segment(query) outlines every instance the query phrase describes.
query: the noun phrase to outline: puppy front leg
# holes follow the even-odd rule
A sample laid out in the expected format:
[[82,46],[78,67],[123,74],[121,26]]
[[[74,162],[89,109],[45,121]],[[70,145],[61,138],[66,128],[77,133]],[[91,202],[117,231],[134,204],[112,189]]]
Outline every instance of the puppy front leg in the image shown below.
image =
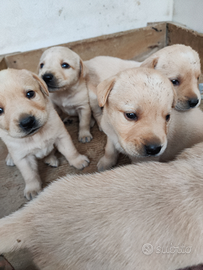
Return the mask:
[[115,165],[117,161],[118,156],[118,152],[115,147],[112,141],[108,136],[107,138],[107,143],[105,148],[105,152],[104,156],[100,159],[97,165],[97,167],[99,171],[103,171],[109,169]]
[[15,160],[15,158],[14,157],[14,161],[16,165],[20,171],[24,179],[25,183],[24,196],[29,200],[30,200],[36,196],[41,190],[41,181],[38,173],[37,162],[35,158],[36,157],[29,155],[31,156],[26,156],[26,157],[20,160]]
[[90,128],[91,114],[91,110],[89,104],[88,106],[81,108],[78,110],[79,120],[79,136],[78,140],[83,143],[90,142],[92,139],[93,138],[90,132]]
[[79,154],[75,147],[69,134],[65,128],[64,126],[62,127],[61,128],[61,132],[60,137],[58,137],[55,143],[55,145],[59,152],[61,152],[65,157],[71,166],[73,166],[78,169],[82,169],[87,166],[88,166],[89,162],[89,160],[86,156],[82,155]]

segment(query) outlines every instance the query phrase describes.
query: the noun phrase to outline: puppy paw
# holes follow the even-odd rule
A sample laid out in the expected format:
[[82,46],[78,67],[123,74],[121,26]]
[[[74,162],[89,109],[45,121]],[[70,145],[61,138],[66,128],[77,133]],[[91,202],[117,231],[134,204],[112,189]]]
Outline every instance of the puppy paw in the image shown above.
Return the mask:
[[79,132],[79,136],[78,140],[83,143],[87,143],[91,141],[93,137],[92,136],[90,132],[88,131],[81,131]]
[[56,156],[54,155],[51,155],[47,156],[44,160],[45,164],[46,164],[52,167],[56,167],[55,168],[59,166],[59,162]]
[[6,158],[6,165],[9,166],[15,166],[15,165],[12,158],[10,154],[8,152],[8,154]]
[[73,160],[70,161],[72,162],[69,162],[71,166],[73,166],[78,169],[82,169],[88,166],[89,162],[89,160],[86,156],[82,155],[78,155],[78,157]]
[[111,159],[107,159],[104,155],[99,161],[97,165],[98,171],[104,171],[109,169],[115,165],[116,163],[116,161],[112,161]]
[[37,196],[41,191],[42,190],[41,185],[41,183],[37,181],[32,181],[28,184],[26,184],[24,191],[24,196],[28,199],[26,200],[30,200]]

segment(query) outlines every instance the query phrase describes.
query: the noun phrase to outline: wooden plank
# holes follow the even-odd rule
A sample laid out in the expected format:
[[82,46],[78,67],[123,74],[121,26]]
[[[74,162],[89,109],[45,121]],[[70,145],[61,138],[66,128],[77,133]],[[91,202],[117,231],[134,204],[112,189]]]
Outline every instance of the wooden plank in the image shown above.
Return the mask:
[[[155,25],[123,32],[115,33],[117,34],[106,35],[98,37],[74,42],[63,44],[60,46],[66,46],[73,50],[80,55],[83,60],[87,60],[99,55],[107,55],[112,56],[119,57],[123,59],[133,59],[141,61],[146,57],[158,50],[162,48],[166,45],[166,22],[162,23],[159,23]],[[41,55],[46,48],[30,51],[8,56],[6,56],[6,62],[8,67],[20,69],[24,68],[32,71],[36,72],[37,66]]]
[[201,62],[201,68],[203,71],[203,34],[197,32],[187,28],[179,24],[171,23],[167,23],[167,45],[178,44],[182,44],[190,46],[199,53],[200,58]]
[[4,57],[0,57],[0,70],[6,69],[7,67],[7,65]]

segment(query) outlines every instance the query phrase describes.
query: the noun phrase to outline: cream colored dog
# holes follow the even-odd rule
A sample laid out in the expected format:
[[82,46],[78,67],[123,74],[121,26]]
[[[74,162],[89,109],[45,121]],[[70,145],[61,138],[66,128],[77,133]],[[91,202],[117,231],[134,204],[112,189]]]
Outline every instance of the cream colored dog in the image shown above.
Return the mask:
[[[7,158],[7,165],[16,165],[19,169],[25,181],[25,187],[24,194],[28,200],[35,196],[41,189],[41,181],[38,172],[36,158],[43,158],[49,155],[55,145],[58,150],[66,157],[70,165],[80,169],[87,166],[89,161],[87,157],[79,154],[74,146],[70,136],[65,128],[63,123],[54,109],[52,103],[48,97],[49,93],[45,83],[35,74],[25,70],[20,70],[8,69],[0,72],[0,137],[4,142],[8,148],[9,154]],[[57,167],[57,160],[56,159],[46,161]]]
[[30,251],[39,270],[73,270],[77,269],[100,270],[135,270],[162,269],[173,270],[203,262],[203,241],[202,237],[203,217],[203,143],[184,151],[177,160],[165,164],[156,162],[141,163],[136,165],[130,165],[101,173],[78,176],[78,175],[64,177],[53,183],[40,194],[36,199],[29,203],[22,209],[11,215],[0,220],[0,253],[13,252],[18,249],[25,248]]
[[179,112],[175,110],[170,110],[175,103],[173,99],[173,86],[167,78],[159,72],[152,69],[140,68],[134,68],[122,72],[113,77],[106,80],[99,84],[97,88],[97,92],[99,104],[103,109],[103,114],[101,124],[103,130],[107,136],[107,142],[105,150],[105,154],[98,163],[98,170],[105,170],[110,168],[117,163],[118,152],[121,152],[129,156],[133,162],[140,161],[144,159],[148,160],[156,157],[156,160],[165,161],[173,159],[181,150],[194,144],[203,141],[203,112],[197,108],[183,112]]
[[50,96],[54,104],[58,107],[65,113],[69,115],[79,115],[79,141],[84,142],[90,142],[92,138],[90,131],[91,111],[89,103],[88,93],[86,85],[86,73],[87,71],[82,61],[78,55],[67,47],[58,47],[53,47],[46,50],[42,55],[40,60],[39,69],[39,75],[46,83],[50,92]]
[[97,94],[97,88],[98,84],[112,76],[113,76],[122,71],[131,68],[137,67],[141,64],[140,63],[133,61],[127,60],[123,60],[115,57],[103,56],[98,56],[88,61],[83,62],[88,69],[87,78],[87,84],[89,95],[90,104],[93,115],[97,122],[97,123],[101,130],[101,123],[102,111],[98,103]]
[[79,115],[79,141],[84,142],[88,142],[92,139],[92,135],[90,133],[90,127],[91,111],[89,106],[89,102],[95,119],[100,127],[100,124],[102,111],[98,104],[96,93],[96,86],[102,81],[119,72],[128,68],[139,66],[140,64],[134,61],[122,60],[118,58],[103,56],[96,57],[88,61],[83,62],[79,56],[74,52],[66,47],[62,47],[52,47],[44,52],[41,57],[39,67],[39,74],[46,83],[48,87],[52,101],[64,112],[70,115]]
[[144,62],[140,63],[142,67],[154,68],[160,71],[170,79],[173,84],[175,89],[177,93],[177,102],[175,106],[176,110],[184,111],[198,106],[201,100],[200,93],[198,86],[198,80],[201,73],[200,61],[198,53],[188,46],[176,44],[164,48],[155,53],[145,60]]
[[177,94],[177,102],[175,106],[176,110],[186,110],[199,106],[201,99],[198,87],[198,79],[201,73],[200,66],[200,60],[197,52],[192,49],[191,47],[183,45],[171,45],[173,46],[166,47],[160,50],[148,58],[142,63],[133,61],[123,60],[117,58],[105,56],[100,56],[84,62],[89,71],[87,74],[87,84],[89,92],[90,104],[94,117],[102,130],[101,123],[102,111],[98,104],[96,88],[99,83],[120,72],[126,69],[140,66],[143,67],[153,68],[160,71],[170,79],[173,84]]

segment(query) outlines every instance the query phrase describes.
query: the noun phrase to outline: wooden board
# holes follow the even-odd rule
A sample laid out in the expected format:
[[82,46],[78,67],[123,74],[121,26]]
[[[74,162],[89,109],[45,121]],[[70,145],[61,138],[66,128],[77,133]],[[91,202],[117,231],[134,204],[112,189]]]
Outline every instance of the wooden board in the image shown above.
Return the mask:
[[7,65],[4,57],[0,57],[0,70],[6,69],[7,67]]
[[[166,46],[179,43],[191,46],[194,49],[199,53],[203,69],[203,34],[198,33],[179,24],[170,22],[160,22],[156,23],[149,23],[147,27],[117,33],[79,41],[59,45],[66,46],[73,50],[80,55],[83,60],[87,60],[99,55],[106,55],[118,57],[125,59],[132,59],[142,61],[150,55],[160,49]],[[41,55],[46,48],[8,55],[4,57],[0,57],[0,70],[1,70],[7,67],[20,69],[25,68],[34,72],[37,72],[37,66]]]
[[203,71],[203,34],[201,34],[185,27],[178,24],[171,23],[167,23],[167,45],[179,44],[184,44],[190,46],[199,53],[200,58],[201,62],[201,68]]
[[[107,55],[117,57],[124,59],[134,59],[140,61],[154,52],[166,46],[166,23],[159,23],[155,25],[123,32],[118,33],[109,35],[106,35],[94,38],[69,43],[60,45],[66,46],[73,50],[80,55],[83,60],[88,60],[96,56],[101,55]],[[6,61],[8,67],[20,69],[24,68],[36,72],[38,63],[41,55],[46,48],[30,51],[7,56],[5,57]]]

